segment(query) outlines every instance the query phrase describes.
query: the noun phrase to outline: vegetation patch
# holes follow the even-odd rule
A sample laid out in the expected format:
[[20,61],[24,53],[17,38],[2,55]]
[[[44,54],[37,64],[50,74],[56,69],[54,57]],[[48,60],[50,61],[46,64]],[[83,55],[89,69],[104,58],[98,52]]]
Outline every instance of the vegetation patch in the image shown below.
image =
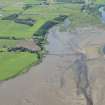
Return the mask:
[[58,24],[64,21],[68,16],[64,15],[61,15],[57,17],[49,21],[48,21],[37,30],[39,31],[35,32],[35,35],[34,33],[33,37],[36,42],[37,39],[37,45],[41,47],[41,50],[43,50],[43,44],[46,38],[45,36],[50,28],[51,28],[57,24]]
[[18,18],[19,14],[13,14],[6,17],[3,17],[2,20],[16,20],[14,19]]
[[36,21],[33,19],[28,18],[30,19],[18,19],[19,15],[20,14],[12,14],[12,15],[5,17],[2,18],[2,20],[10,20],[15,22],[18,23],[27,25],[32,26],[34,25]]
[[37,54],[27,53],[29,52],[25,53],[27,52],[23,53],[18,53],[20,52],[16,53],[4,52],[1,52],[0,55],[0,80],[4,80],[14,77],[19,74],[26,71],[26,70],[34,64],[38,62],[38,59]]
[[25,4],[23,7],[24,10],[29,10],[27,9],[32,8],[32,5],[30,4]]
[[8,48],[8,52],[26,52],[35,53],[37,51],[34,50],[22,47],[16,47],[12,48]]
[[22,40],[24,38],[17,38],[13,36],[6,36],[2,35],[1,37],[0,35],[0,39],[11,40]]
[[31,26],[33,26],[34,25],[36,21],[32,19],[16,19],[15,21],[16,23],[25,24]]

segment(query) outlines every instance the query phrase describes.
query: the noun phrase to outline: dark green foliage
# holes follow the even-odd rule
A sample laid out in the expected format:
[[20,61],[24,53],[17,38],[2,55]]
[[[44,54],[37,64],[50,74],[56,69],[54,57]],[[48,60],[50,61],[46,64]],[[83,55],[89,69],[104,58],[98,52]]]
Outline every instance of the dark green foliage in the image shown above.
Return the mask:
[[84,0],[56,0],[59,2],[64,2],[67,3],[65,2],[70,3],[84,3]]
[[48,21],[43,25],[41,25],[43,26],[39,28],[39,30],[32,36],[34,36],[36,37],[32,39],[36,40],[38,41],[36,41],[38,46],[40,46],[42,52],[43,50],[43,43],[45,39],[45,36],[49,29],[58,24],[64,21],[68,16],[64,15],[61,15],[57,17],[52,20]]
[[42,36],[46,34],[50,28],[52,28],[54,25],[59,24],[59,23],[64,21],[67,17],[66,15],[61,15],[57,17],[50,21],[47,21],[37,32],[33,35],[38,36]]
[[14,19],[18,18],[19,14],[13,14],[6,17],[3,17],[2,20],[16,20]]
[[9,34],[7,37],[3,36],[0,36],[0,39],[4,39],[11,40],[21,40],[25,38],[17,38],[13,36],[14,37],[9,37]]
[[36,21],[32,19],[16,19],[15,21],[16,23],[25,24],[31,26],[33,26]]
[[22,8],[25,10],[26,10],[32,7],[32,5],[30,4],[24,4],[26,5]]
[[99,15],[99,9],[102,5],[93,4],[85,5],[85,4],[81,6],[81,11],[85,11],[84,10],[89,14],[94,15]]
[[21,52],[26,52],[35,53],[36,51],[26,48],[22,47],[16,47],[14,48],[8,48],[8,52],[18,52],[16,51]]

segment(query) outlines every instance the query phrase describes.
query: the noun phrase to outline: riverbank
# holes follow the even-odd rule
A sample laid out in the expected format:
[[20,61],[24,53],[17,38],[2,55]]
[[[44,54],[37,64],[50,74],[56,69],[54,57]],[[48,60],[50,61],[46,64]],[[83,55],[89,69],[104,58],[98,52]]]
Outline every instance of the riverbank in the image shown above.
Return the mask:
[[[3,81],[14,78],[15,77],[26,72],[34,65],[38,64],[42,61],[43,55],[45,52],[44,46],[46,43],[46,35],[49,29],[58,24],[62,23],[67,17],[66,15],[61,15],[63,16],[59,16],[49,21],[48,21],[37,30],[38,31],[33,34],[33,39],[22,40],[18,40],[16,44],[17,45],[6,47],[8,46],[6,46],[0,50],[0,52],[1,56],[0,54],[1,59],[5,58],[6,61],[1,60],[1,62],[4,62],[2,63],[1,64],[1,71],[0,71],[1,73],[0,80]],[[16,69],[16,66],[20,66],[18,67]],[[9,40],[8,37],[7,40]],[[16,40],[15,38],[14,40]]]

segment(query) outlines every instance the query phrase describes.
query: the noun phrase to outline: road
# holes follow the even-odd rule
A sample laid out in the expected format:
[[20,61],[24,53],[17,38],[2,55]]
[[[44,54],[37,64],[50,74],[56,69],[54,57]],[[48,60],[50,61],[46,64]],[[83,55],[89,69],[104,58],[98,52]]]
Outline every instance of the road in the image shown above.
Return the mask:
[[[102,55],[101,56],[96,49],[93,53],[93,49],[102,46],[104,43],[105,37],[105,33],[104,29],[100,29],[95,27],[90,27],[78,28],[74,31],[71,32],[67,31],[60,31],[60,27],[58,26],[51,29],[48,34],[48,40],[49,44],[45,46],[48,51],[48,53],[43,59],[43,60],[39,65],[32,67],[30,71],[13,79],[6,81],[5,82],[0,84],[0,105],[93,105],[88,103],[87,104],[86,94],[82,92],[80,94],[76,94],[78,93],[76,78],[80,78],[79,83],[81,88],[82,80],[81,82],[82,77],[78,75],[76,76],[74,70],[75,72],[75,70],[72,65],[76,65],[78,69],[78,64],[74,63],[78,60],[78,57],[81,62],[81,58],[79,54],[76,55],[75,52],[81,50],[81,49],[85,51],[86,49],[86,60],[83,60],[87,69],[86,71],[82,65],[83,70],[88,72],[85,76],[87,79],[84,83],[89,82],[89,88],[84,91],[86,91],[91,93],[91,100],[93,101],[94,105],[104,105],[105,101],[105,84],[103,80],[105,79],[105,62]],[[84,72],[80,74],[84,75]],[[86,88],[82,88],[83,90]],[[92,49],[92,51],[89,50]],[[85,86],[87,85],[82,85]]]

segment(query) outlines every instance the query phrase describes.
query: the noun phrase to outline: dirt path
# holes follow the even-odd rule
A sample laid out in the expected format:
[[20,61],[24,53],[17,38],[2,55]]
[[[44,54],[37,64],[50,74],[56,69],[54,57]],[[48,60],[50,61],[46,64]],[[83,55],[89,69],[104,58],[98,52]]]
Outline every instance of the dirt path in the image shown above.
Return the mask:
[[86,100],[83,94],[77,95],[77,91],[75,79],[74,72],[71,66],[73,63],[77,58],[77,57],[74,53],[74,51],[80,49],[80,47],[85,50],[86,50],[86,55],[88,59],[86,63],[88,67],[89,81],[92,95],[92,99],[94,103],[94,105],[104,105],[105,101],[105,84],[103,80],[105,79],[105,62],[103,58],[101,56],[96,49],[94,51],[93,49],[103,45],[105,40],[105,31],[102,29],[95,28],[91,27],[77,28],[75,31],[71,32],[61,32],[59,31],[59,27],[55,27],[50,30],[50,31],[48,35],[48,39],[49,43],[46,47],[47,48],[49,52],[47,56],[43,59],[43,62],[36,66],[31,68],[31,70],[27,73],[5,82],[0,86],[0,105],[86,105]]

